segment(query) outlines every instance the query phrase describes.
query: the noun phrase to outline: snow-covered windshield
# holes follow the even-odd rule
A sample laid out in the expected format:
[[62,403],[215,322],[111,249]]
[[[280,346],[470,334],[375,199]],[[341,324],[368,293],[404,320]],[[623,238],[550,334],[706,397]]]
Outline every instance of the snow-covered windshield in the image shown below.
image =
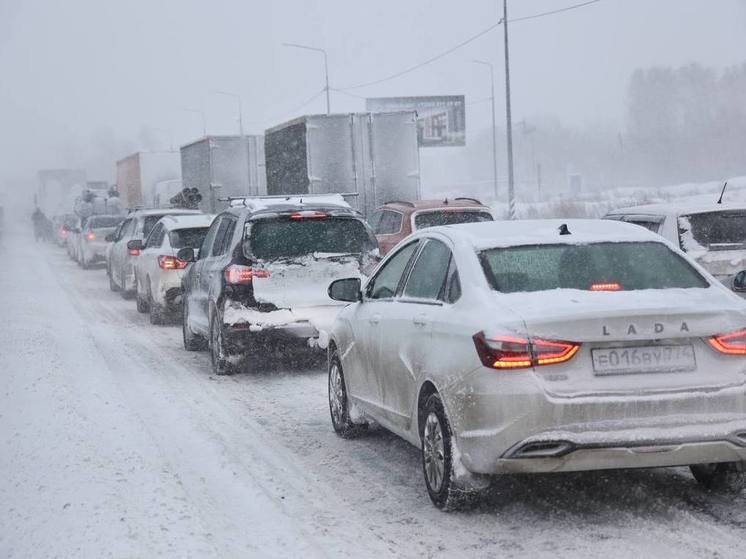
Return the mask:
[[429,211],[416,214],[414,220],[416,230],[437,226],[479,222],[489,221],[493,221],[492,215],[488,212],[484,211],[462,210],[444,210],[440,211]]
[[210,227],[199,227],[197,228],[193,228],[173,230],[169,232],[169,240],[171,247],[177,249],[189,247],[190,248],[196,249],[200,248],[209,228]]
[[297,220],[282,218],[284,219],[260,220],[254,223],[246,230],[250,232],[250,249],[254,257],[268,260],[282,258],[299,257],[315,253],[340,254],[358,254],[372,250],[375,246],[375,241],[361,220],[350,218],[302,219]]
[[606,291],[678,288],[708,288],[708,282],[686,261],[663,244],[652,242],[624,242],[620,243],[598,243],[583,245],[540,245],[490,249],[480,252],[480,258],[484,272],[492,288],[503,293],[545,291],[559,288]]
[[716,211],[683,216],[679,217],[679,231],[682,242],[682,247],[686,250],[691,250],[690,244],[712,250],[721,250],[736,249],[746,247],[746,211]]

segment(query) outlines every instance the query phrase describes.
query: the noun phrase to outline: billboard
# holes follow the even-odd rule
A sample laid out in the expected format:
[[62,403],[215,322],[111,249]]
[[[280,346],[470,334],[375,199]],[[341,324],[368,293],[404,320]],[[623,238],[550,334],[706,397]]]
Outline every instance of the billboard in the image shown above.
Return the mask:
[[463,94],[453,96],[430,96],[370,98],[366,99],[366,110],[370,112],[388,112],[413,110],[417,112],[418,134],[418,144],[422,147],[440,147],[465,146],[465,98]]

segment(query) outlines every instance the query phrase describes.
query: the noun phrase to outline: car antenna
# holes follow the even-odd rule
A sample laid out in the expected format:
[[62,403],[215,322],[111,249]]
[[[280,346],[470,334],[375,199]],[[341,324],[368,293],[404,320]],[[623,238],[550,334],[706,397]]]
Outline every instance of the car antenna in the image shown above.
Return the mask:
[[567,225],[567,224],[562,223],[559,227],[559,233],[561,236],[566,235],[571,235],[571,233]]
[[722,204],[722,199],[728,183],[728,181],[726,180],[721,191],[717,204]]

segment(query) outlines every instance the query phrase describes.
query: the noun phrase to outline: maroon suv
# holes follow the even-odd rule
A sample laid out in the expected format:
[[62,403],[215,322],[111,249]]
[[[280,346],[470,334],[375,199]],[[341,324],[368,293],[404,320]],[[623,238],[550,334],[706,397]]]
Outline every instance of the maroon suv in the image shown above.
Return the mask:
[[401,240],[413,232],[423,228],[444,225],[488,221],[494,221],[489,208],[474,198],[457,197],[452,199],[408,201],[396,201],[388,202],[375,211],[370,222],[378,241],[380,251],[383,256]]

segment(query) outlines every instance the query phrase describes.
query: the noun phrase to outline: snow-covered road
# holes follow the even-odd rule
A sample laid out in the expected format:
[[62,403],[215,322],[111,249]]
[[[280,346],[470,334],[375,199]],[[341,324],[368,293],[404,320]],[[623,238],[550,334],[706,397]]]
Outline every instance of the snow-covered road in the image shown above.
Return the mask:
[[328,416],[324,363],[309,354],[290,360],[271,359],[259,373],[212,377],[207,355],[184,352],[179,327],[153,327],[130,302],[109,291],[104,270],[82,271],[57,247],[32,244],[29,231],[20,228],[0,240],[0,557],[325,557],[520,557],[746,557],[746,496],[726,497],[706,494],[683,469],[514,477],[499,480],[490,499],[473,512],[443,514],[430,505],[421,477],[417,449],[379,429],[358,440],[344,441],[333,435]]

